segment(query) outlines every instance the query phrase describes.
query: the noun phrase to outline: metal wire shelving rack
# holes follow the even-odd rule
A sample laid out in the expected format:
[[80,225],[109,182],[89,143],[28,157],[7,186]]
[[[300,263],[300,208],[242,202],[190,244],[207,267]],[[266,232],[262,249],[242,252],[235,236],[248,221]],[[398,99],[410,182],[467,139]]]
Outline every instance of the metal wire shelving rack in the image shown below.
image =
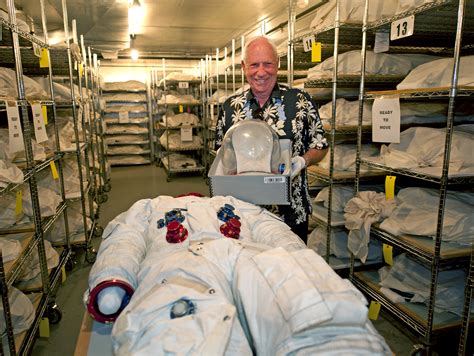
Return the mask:
[[[63,166],[63,154],[60,149],[58,129],[56,122],[56,108],[54,100],[54,92],[52,84],[52,64],[48,60],[48,68],[45,72],[49,79],[51,100],[41,101],[41,105],[47,105],[50,122],[54,129],[54,153],[42,162],[35,161],[32,146],[31,116],[28,110],[31,105],[25,96],[24,75],[21,46],[38,45],[43,52],[49,56],[49,49],[43,1],[40,1],[44,36],[44,41],[20,30],[17,25],[15,3],[11,0],[7,4],[9,16],[9,21],[2,19],[2,26],[10,29],[9,44],[13,50],[12,60],[15,68],[17,91],[17,97],[14,105],[18,106],[20,115],[26,161],[26,167],[24,171],[25,184],[29,186],[33,216],[33,225],[20,228],[18,232],[13,229],[2,231],[2,235],[9,234],[16,234],[21,240],[21,250],[18,256],[12,261],[4,264],[3,258],[0,257],[0,281],[2,293],[3,310],[6,328],[5,333],[7,344],[1,346],[3,351],[7,350],[11,354],[25,354],[29,352],[42,318],[47,317],[51,323],[59,322],[61,318],[61,313],[54,300],[54,291],[57,287],[62,268],[70,261],[71,255],[70,247],[61,250],[58,266],[49,272],[46,260],[44,236],[57,221],[63,215],[66,242],[69,238],[66,195],[64,187]],[[40,269],[41,285],[31,297],[35,311],[35,317],[29,329],[18,335],[14,335],[8,296],[9,289],[16,280],[29,259],[37,250]],[[59,182],[61,201],[53,215],[48,217],[42,217],[37,182],[38,173],[53,165],[57,165],[57,178]],[[22,185],[18,184],[9,184],[0,192],[1,196],[21,189]]]
[[[474,32],[473,7],[463,0],[427,3],[389,18],[385,18],[369,24],[367,18],[369,2],[366,0],[364,23],[362,30],[361,72],[359,98],[359,121],[355,189],[359,192],[360,172],[361,167],[368,167],[384,172],[412,179],[437,185],[439,189],[439,204],[437,208],[437,230],[435,238],[419,236],[394,236],[375,225],[371,230],[371,237],[391,246],[396,247],[431,269],[430,294],[428,306],[414,303],[393,303],[379,288],[377,271],[360,271],[351,263],[350,280],[372,299],[378,302],[399,321],[420,336],[426,353],[431,353],[438,337],[453,330],[460,330],[459,354],[466,353],[468,328],[472,321],[470,306],[472,298],[472,270],[473,260],[472,247],[456,248],[448,242],[442,241],[443,223],[447,192],[451,187],[472,184],[473,176],[452,176],[448,175],[450,153],[454,122],[454,108],[457,100],[471,97],[473,88],[458,87],[459,63],[462,47],[472,45]],[[362,108],[365,100],[372,100],[383,95],[412,100],[448,100],[448,111],[444,149],[443,166],[439,177],[412,169],[393,168],[361,157],[362,115]],[[435,41],[438,47],[455,47],[451,54],[454,62],[450,88],[441,88],[401,90],[365,91],[365,54],[369,32],[387,25],[396,20],[416,14],[415,33],[409,40],[411,45],[421,44],[425,46]],[[464,311],[462,319],[447,312],[435,312],[435,303],[439,271],[462,268],[468,270],[464,301]],[[433,30],[433,23],[437,24]]]
[[[182,174],[204,174],[206,162],[206,145],[207,129],[205,117],[206,108],[205,105],[205,95],[204,76],[200,79],[182,80],[174,80],[166,79],[166,61],[163,59],[161,71],[163,75],[162,81],[158,81],[158,69],[154,69],[150,74],[151,80],[151,88],[153,104],[153,118],[154,136],[153,140],[158,143],[155,151],[156,159],[156,163],[165,169],[167,176],[167,182],[171,181],[173,175]],[[169,111],[176,113],[181,113],[188,112],[196,115],[199,119],[199,123],[195,125],[183,126],[171,126],[166,118],[163,124],[160,120]],[[179,147],[170,147],[170,136],[178,134],[183,127],[185,127],[192,130],[192,137],[198,137],[202,139],[202,144]],[[185,153],[196,161],[196,165],[187,167],[177,167],[173,165],[173,153]],[[167,95],[172,88],[179,89],[180,94],[191,95],[197,101],[181,102],[167,102]],[[166,139],[165,145],[161,143],[160,138],[164,135]]]

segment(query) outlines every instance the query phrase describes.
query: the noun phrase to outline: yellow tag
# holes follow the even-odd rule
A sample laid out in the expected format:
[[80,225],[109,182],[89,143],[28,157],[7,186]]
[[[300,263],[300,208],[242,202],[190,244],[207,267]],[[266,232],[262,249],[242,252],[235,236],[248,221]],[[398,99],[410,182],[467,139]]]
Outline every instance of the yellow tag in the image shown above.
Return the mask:
[[393,266],[393,246],[389,245],[388,245],[384,243],[383,246],[383,252],[384,260],[388,265]]
[[51,161],[50,164],[52,175],[55,180],[59,179],[59,177],[56,166],[54,161]]
[[386,198],[388,200],[394,199],[395,193],[395,184],[396,176],[386,176],[385,184],[385,188]]
[[313,42],[312,44],[311,57],[311,61],[314,62],[321,62],[321,56],[322,58],[321,51],[321,42]]
[[20,215],[22,212],[22,190],[20,190],[16,192],[16,202],[15,213],[16,215]]
[[64,264],[61,269],[61,277],[62,283],[63,285],[66,281],[67,276],[66,275],[66,270]]
[[44,337],[46,338],[50,336],[50,334],[49,319],[45,317],[41,319],[39,327],[39,333],[40,337]]
[[369,308],[368,315],[369,319],[373,320],[377,320],[378,318],[381,307],[381,305],[379,302],[375,301],[371,301]]
[[39,64],[40,64],[40,68],[45,68],[49,67],[49,53],[47,49],[43,48],[41,50],[41,54]]
[[81,62],[79,65],[79,76],[82,77],[83,73],[83,65]]
[[179,112],[181,113],[185,112],[184,111],[183,105],[179,105]]
[[48,124],[47,111],[47,106],[43,105],[42,106],[42,112],[45,126],[46,125]]

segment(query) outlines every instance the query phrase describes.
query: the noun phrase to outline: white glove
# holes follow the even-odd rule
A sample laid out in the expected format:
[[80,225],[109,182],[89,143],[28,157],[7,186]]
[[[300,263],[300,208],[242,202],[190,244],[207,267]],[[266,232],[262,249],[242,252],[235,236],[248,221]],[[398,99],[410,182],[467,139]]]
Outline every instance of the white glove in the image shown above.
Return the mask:
[[297,157],[293,157],[291,163],[291,179],[292,179],[298,175],[299,173],[300,175],[301,170],[305,168],[306,164],[306,163],[305,159],[301,156],[295,156]]
[[110,315],[116,313],[119,309],[122,303],[123,298],[125,295],[125,290],[119,287],[112,286],[104,289],[98,293],[97,297],[97,301],[100,312],[106,315]]

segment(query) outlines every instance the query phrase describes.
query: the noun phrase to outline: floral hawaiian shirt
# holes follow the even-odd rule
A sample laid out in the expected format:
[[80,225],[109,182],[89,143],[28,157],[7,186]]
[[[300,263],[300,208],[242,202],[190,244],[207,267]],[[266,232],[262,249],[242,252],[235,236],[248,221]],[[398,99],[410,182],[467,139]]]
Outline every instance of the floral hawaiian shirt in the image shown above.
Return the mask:
[[[290,88],[284,85],[276,84],[268,100],[261,108],[250,89],[227,99],[220,111],[216,126],[216,135],[215,146],[216,150],[221,146],[225,134],[232,125],[243,120],[256,118],[264,120],[274,129],[281,139],[291,139],[293,156],[301,156],[311,148],[323,150],[328,147],[327,142],[324,136],[324,131],[315,105],[312,101],[310,95],[300,89]],[[292,180],[292,196],[290,205],[296,224],[304,222],[307,218],[307,214],[311,213],[311,202],[308,190],[306,170]]]

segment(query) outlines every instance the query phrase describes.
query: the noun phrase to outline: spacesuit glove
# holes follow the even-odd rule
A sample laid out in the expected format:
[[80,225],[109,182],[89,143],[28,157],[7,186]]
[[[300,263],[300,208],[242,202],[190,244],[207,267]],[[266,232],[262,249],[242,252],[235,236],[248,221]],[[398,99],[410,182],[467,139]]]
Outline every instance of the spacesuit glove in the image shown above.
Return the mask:
[[305,159],[301,156],[295,156],[297,157],[293,157],[291,162],[291,179],[292,179],[298,175],[300,174],[301,170],[305,169],[306,163]]

